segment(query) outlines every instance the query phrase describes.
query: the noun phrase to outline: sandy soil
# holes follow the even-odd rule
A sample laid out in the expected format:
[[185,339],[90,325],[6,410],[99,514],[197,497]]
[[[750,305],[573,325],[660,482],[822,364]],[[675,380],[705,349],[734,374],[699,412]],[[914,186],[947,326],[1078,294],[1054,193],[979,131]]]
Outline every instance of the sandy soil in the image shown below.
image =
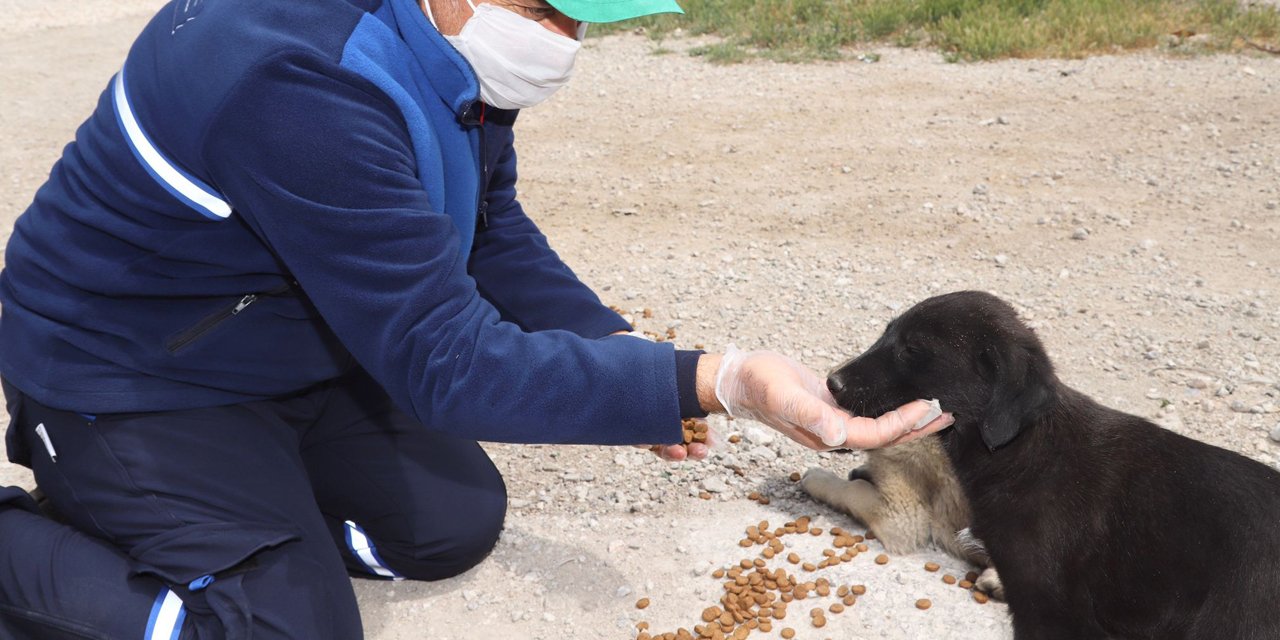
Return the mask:
[[[632,311],[640,328],[660,333],[673,328],[681,345],[768,347],[791,354],[821,372],[870,344],[892,315],[929,294],[965,288],[988,289],[1014,302],[1046,341],[1064,380],[1115,407],[1155,419],[1167,427],[1276,465],[1280,446],[1267,437],[1280,419],[1280,254],[1275,250],[1280,223],[1280,59],[1260,57],[1177,58],[1145,55],[1075,61],[1012,61],[974,65],[946,65],[937,54],[884,48],[880,63],[712,66],[682,54],[656,55],[646,38],[624,35],[589,42],[572,87],[521,118],[522,198],[564,256],[609,302]],[[642,619],[660,631],[692,626],[721,591],[708,572],[744,557],[737,543],[747,525],[813,514],[816,526],[857,528],[843,517],[805,499],[786,475],[818,464],[843,473],[858,457],[810,453],[751,424],[715,422],[745,438],[701,464],[668,465],[634,449],[488,446],[509,484],[512,506],[503,540],[490,560],[463,577],[435,584],[356,581],[369,639],[628,638]],[[74,3],[0,0],[0,208],[8,231],[158,2]],[[963,573],[957,562],[931,551],[874,565],[868,555],[821,574],[838,583],[866,583],[869,594],[822,629],[809,627],[806,602],[765,638],[793,625],[801,638],[1010,638],[1004,606],[978,605],[921,568],[928,559]],[[0,464],[0,483],[30,485],[26,471]],[[820,558],[817,539],[787,538],[805,558]],[[745,499],[752,490],[772,497],[767,507]],[[913,607],[922,596],[935,604],[928,612]],[[642,595],[654,601],[644,612],[633,606]]]

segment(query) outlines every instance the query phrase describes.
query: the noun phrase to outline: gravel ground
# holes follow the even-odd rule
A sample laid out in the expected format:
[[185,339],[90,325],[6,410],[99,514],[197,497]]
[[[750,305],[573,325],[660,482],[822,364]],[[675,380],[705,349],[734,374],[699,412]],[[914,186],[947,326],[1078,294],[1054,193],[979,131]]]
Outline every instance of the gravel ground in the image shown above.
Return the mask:
[[[1280,456],[1280,256],[1275,249],[1280,223],[1280,58],[1128,56],[952,66],[933,53],[884,48],[879,63],[712,66],[679,53],[659,56],[642,36],[622,35],[589,41],[573,85],[519,122],[523,201],[567,260],[609,302],[631,312],[639,328],[661,334],[673,329],[678,344],[777,349],[822,372],[869,345],[892,316],[930,294],[968,288],[991,290],[1014,303],[1045,340],[1064,380],[1108,404],[1274,466]],[[845,518],[806,499],[786,476],[817,464],[843,473],[858,456],[811,453],[748,423],[715,420],[718,429],[743,436],[702,464],[667,465],[636,449],[488,445],[508,481],[511,499],[507,530],[492,558],[465,576],[435,584],[355,582],[370,639],[627,638],[641,619],[660,631],[692,626],[722,592],[709,572],[755,554],[738,546],[746,525],[813,515],[815,526],[857,528]],[[156,2],[83,3],[0,0],[0,117],[0,210],[11,225],[93,103]],[[1005,607],[978,604],[921,567],[931,559],[960,574],[963,566],[935,551],[873,564],[877,544],[870,554],[816,575],[870,589],[857,605],[813,630],[804,603],[764,638],[792,625],[800,638],[1011,638]],[[786,537],[806,560],[820,559],[819,538]],[[0,483],[31,484],[25,471],[0,464]],[[753,490],[771,497],[767,506],[746,499]],[[932,609],[916,610],[917,598],[932,599]]]

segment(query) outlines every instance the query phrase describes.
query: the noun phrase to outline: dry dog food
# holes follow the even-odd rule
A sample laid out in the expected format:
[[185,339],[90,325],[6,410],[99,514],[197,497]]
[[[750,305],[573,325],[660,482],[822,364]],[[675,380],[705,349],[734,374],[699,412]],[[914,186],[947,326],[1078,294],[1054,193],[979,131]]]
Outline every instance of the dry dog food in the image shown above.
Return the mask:
[[688,445],[694,443],[698,443],[707,444],[709,436],[709,429],[708,424],[704,421],[692,419],[682,419],[683,444]]
[[929,572],[935,572],[940,569],[940,565],[936,563],[932,562],[927,562],[924,566],[925,570]]
[[[824,535],[821,528],[811,526],[811,518],[801,517],[771,530],[768,520],[746,527],[739,544],[743,549],[762,545],[759,557],[742,559],[734,565],[715,569],[710,576],[722,582],[724,593],[718,604],[704,608],[699,617],[702,624],[665,633],[650,632],[648,623],[638,623],[636,640],[746,640],[754,632],[771,633],[774,624],[786,618],[789,603],[834,596],[837,601],[827,603],[815,602],[816,607],[808,607],[812,627],[821,629],[827,625],[827,613],[841,614],[867,592],[866,585],[834,585],[825,577],[803,582],[784,568],[771,569],[767,560],[777,557],[805,572],[813,572],[851,560],[869,547],[862,541],[873,538],[852,535],[839,528],[830,528],[834,549],[823,549],[820,563],[804,562],[799,553],[792,551],[784,555],[783,536],[808,533],[812,536]],[[793,626],[781,629],[781,638],[793,638],[797,635]],[[973,599],[980,604],[989,602],[987,595],[974,590]],[[931,607],[931,600],[919,599],[915,606],[923,611]],[[889,562],[888,554],[879,554],[873,561],[880,566]],[[637,609],[646,609],[650,603],[650,598],[642,598],[636,602]],[[941,566],[931,561],[925,565],[926,571],[937,571]],[[947,584],[956,584],[958,579],[949,574],[942,577]],[[767,498],[753,492],[751,498],[766,504]]]

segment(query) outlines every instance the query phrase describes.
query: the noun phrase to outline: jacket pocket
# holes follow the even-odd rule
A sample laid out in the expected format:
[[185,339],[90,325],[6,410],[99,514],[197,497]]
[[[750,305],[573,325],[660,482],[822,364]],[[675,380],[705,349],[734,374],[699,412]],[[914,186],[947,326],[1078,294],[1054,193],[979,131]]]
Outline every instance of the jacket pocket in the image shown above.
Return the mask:
[[169,353],[177,353],[211,332],[225,322],[238,315],[262,297],[279,296],[286,295],[293,291],[295,284],[291,283],[265,292],[246,294],[232,303],[205,317],[187,329],[168,338],[164,346]]

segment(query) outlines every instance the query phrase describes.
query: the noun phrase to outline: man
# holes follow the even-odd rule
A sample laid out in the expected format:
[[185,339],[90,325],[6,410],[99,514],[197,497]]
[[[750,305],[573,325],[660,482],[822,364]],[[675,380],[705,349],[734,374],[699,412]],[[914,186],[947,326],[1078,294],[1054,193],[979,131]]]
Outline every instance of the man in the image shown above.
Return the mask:
[[680,420],[718,410],[763,421],[813,449],[878,446],[917,437],[946,425],[917,403],[875,421],[844,415],[813,373],[773,352],[705,354],[619,335],[631,329],[562,264],[516,201],[512,126],[517,109],[536,105],[569,78],[583,24],[679,10],[670,0],[497,0],[473,5],[462,0],[179,1],[167,5],[143,31],[97,107],[15,226],[0,279],[0,368],[12,423],[6,437],[11,460],[32,468],[47,501],[40,506],[18,488],[0,489],[0,635],[7,638],[361,638],[361,623],[347,572],[377,578],[434,580],[459,574],[482,560],[496,542],[506,512],[503,480],[476,441],[617,444],[653,443],[664,458],[705,457],[705,447],[680,447]]

